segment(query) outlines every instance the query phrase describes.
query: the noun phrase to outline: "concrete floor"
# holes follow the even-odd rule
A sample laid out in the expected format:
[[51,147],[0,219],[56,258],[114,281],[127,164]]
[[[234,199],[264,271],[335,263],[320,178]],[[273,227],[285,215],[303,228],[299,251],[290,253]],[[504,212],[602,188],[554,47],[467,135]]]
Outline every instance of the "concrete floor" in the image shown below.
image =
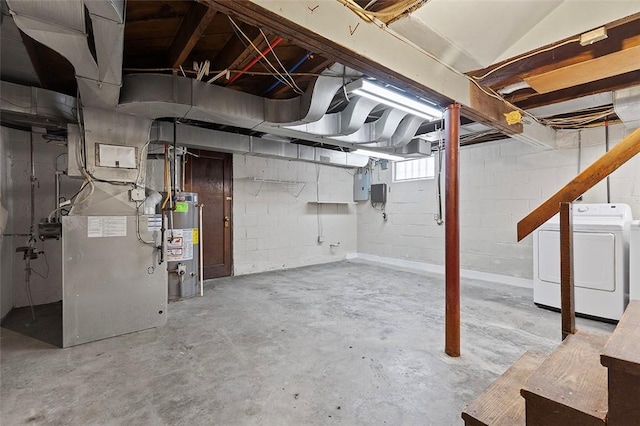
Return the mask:
[[[34,333],[45,324],[56,324],[56,304],[37,312],[39,325],[24,327],[30,320],[28,309],[16,310],[3,325],[1,339],[1,424],[6,425],[27,424],[104,424],[151,425],[176,424],[233,425],[461,425],[460,411],[528,348],[550,352],[560,341],[559,314],[534,307],[531,290],[479,281],[463,280],[462,325],[462,358],[452,359],[443,354],[444,277],[413,273],[360,262],[344,262],[276,272],[208,281],[204,297],[170,304],[168,326],[65,349],[53,347],[60,331],[49,332],[46,343],[21,333]],[[610,333],[614,326],[578,319],[578,327]]]

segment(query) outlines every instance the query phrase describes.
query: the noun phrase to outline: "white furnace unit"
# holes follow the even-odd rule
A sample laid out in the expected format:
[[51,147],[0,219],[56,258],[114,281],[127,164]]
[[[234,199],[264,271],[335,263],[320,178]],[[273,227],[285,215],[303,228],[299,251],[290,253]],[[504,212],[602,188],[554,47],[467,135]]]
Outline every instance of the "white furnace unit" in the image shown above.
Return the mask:
[[631,223],[630,240],[630,288],[629,292],[630,300],[640,300],[640,220],[636,220]]
[[[632,219],[631,208],[625,204],[574,204],[573,209],[573,258],[576,313],[611,320],[619,320],[628,302],[629,288],[629,232]],[[547,307],[560,308],[560,257],[559,214],[541,226],[534,234],[533,248],[534,252],[534,303]]]

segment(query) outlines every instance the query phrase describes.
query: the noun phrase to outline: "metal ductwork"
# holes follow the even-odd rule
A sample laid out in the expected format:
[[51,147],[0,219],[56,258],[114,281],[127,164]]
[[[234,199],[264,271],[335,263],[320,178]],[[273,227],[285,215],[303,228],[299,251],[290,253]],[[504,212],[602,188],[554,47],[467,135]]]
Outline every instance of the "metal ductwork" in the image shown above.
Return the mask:
[[380,118],[373,122],[365,124],[357,131],[349,135],[331,138],[337,141],[358,144],[384,141],[392,137],[397,129],[400,123],[408,114],[400,110],[390,108],[385,110]]
[[[81,97],[84,105],[110,109],[117,105],[122,81],[122,51],[124,36],[124,0],[91,0],[86,2],[82,0],[6,0],[17,27],[30,37],[64,56],[74,67]],[[85,19],[85,6],[91,20],[92,34],[95,47],[95,57],[91,50]]]
[[[364,167],[368,162],[368,156],[290,143],[285,139],[265,137],[256,137],[207,129],[188,125],[177,125],[176,130],[176,138],[180,146],[224,152],[246,154],[290,160],[296,160],[310,162],[318,162],[341,167]],[[156,122],[152,128],[150,137],[151,143],[173,143],[174,125],[168,122]]]
[[2,114],[2,121],[7,123],[28,126],[33,126],[49,128],[66,128],[67,123],[76,122],[76,98],[48,90],[1,81],[0,88],[2,95],[0,99],[0,110]]
[[620,119],[628,130],[633,130],[640,127],[640,85],[618,90],[613,93],[613,100],[614,110],[616,114]]
[[150,118],[174,117],[246,128],[288,138],[297,138],[324,144],[351,147],[361,144],[371,144],[375,148],[393,148],[405,146],[414,136],[423,119],[386,106],[380,119],[364,124],[369,115],[380,103],[352,95],[350,105],[340,113],[326,114],[336,92],[343,86],[343,78],[332,74],[319,77],[305,95],[286,100],[273,100],[192,79],[167,75],[125,75],[118,111]]
[[379,103],[370,99],[361,97],[355,97],[342,112],[330,114],[326,114],[316,121],[306,124],[294,126],[285,126],[289,129],[306,133],[309,133],[320,136],[328,136],[349,135],[361,129],[369,115]]
[[336,92],[342,85],[342,79],[331,76],[320,76],[310,88],[306,94],[292,99],[282,100],[269,99],[188,78],[155,74],[135,74],[125,76],[121,99],[118,110],[122,112],[151,118],[176,117],[252,129],[263,124],[270,124],[274,126],[302,124],[317,121],[325,115]]
[[393,136],[387,140],[384,141],[362,144],[368,147],[383,148],[401,148],[410,142],[415,135],[418,129],[424,120],[419,117],[413,116],[406,116],[401,122]]

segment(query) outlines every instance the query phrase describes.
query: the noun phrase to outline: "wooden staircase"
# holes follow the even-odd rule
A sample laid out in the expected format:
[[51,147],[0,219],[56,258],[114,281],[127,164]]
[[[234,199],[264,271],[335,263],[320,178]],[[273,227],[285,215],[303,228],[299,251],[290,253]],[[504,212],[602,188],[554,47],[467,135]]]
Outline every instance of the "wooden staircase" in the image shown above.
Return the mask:
[[521,425],[536,426],[605,426],[640,426],[640,301],[631,301],[613,334],[607,339],[606,335],[582,332],[569,335],[550,356],[528,351],[517,361],[482,394],[464,408],[462,416],[466,426],[502,425],[507,426]]

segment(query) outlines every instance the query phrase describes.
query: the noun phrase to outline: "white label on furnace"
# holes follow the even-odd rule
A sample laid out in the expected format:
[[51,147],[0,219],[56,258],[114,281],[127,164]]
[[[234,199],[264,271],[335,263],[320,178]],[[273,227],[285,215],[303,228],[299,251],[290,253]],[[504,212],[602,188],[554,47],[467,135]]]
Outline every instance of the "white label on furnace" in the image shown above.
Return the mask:
[[100,237],[121,237],[127,235],[127,223],[126,216],[88,216],[87,237],[91,238]]

